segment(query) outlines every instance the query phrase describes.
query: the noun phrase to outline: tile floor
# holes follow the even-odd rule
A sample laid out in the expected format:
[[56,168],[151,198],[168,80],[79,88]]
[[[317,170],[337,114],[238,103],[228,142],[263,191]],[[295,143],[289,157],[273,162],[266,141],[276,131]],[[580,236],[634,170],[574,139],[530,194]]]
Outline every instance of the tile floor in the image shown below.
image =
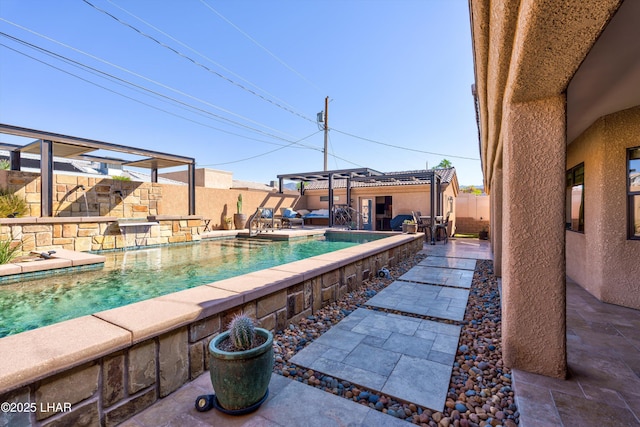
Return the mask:
[[609,426],[631,427],[640,425],[640,311],[601,302],[569,279],[567,285],[567,339],[569,376],[567,380],[554,379],[514,369],[514,385],[518,407],[521,414],[521,427],[574,426],[596,427]]

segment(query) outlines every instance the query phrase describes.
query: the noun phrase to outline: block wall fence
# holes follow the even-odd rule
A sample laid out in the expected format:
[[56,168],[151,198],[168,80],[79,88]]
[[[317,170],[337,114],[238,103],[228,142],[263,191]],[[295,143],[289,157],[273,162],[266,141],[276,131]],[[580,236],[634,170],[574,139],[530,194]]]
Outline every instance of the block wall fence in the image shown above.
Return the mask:
[[327,254],[198,287],[60,323],[0,339],[0,401],[34,409],[30,411],[0,413],[0,425],[23,425],[44,426],[77,425],[116,426],[205,372],[208,361],[208,345],[211,339],[223,330],[233,315],[241,311],[256,317],[266,329],[280,330],[352,291],[384,266],[392,266],[422,250],[423,234],[406,235],[395,236]]

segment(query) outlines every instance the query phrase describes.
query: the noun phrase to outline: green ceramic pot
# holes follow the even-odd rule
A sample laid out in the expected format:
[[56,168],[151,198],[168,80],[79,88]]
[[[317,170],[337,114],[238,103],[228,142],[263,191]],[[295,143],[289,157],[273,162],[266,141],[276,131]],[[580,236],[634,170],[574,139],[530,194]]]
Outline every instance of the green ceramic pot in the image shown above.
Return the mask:
[[256,328],[256,335],[264,337],[266,341],[261,345],[249,350],[234,352],[222,351],[217,345],[229,337],[229,331],[225,332],[215,337],[209,344],[209,360],[210,376],[217,400],[221,407],[229,411],[240,411],[254,405],[264,397],[267,391],[273,368],[273,336],[271,332],[262,328]]

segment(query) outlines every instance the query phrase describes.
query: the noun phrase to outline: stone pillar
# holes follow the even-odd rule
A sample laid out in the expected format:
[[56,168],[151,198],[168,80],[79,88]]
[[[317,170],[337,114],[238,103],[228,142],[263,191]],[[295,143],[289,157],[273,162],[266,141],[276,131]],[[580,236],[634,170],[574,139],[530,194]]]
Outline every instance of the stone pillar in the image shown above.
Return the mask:
[[502,325],[503,355],[507,366],[560,379],[566,377],[566,292],[564,211],[565,207],[565,161],[566,157],[565,126],[565,96],[555,97],[522,103],[506,105],[502,123],[503,151],[503,196],[505,201],[503,209],[503,228],[509,232],[504,233],[502,251],[503,294]]
[[502,277],[502,248],[503,206],[503,171],[501,167],[495,169],[492,178],[491,195],[490,205],[491,203],[491,211],[490,215],[491,221],[490,236],[493,253],[494,269],[494,274],[499,277]]

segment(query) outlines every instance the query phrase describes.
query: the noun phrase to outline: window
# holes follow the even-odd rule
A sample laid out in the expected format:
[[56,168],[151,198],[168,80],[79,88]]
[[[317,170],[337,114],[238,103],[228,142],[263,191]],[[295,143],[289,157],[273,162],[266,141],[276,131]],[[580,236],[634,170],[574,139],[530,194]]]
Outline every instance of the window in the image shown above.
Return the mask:
[[566,229],[579,232],[584,232],[584,162],[567,171],[566,198]]
[[627,150],[628,192],[628,210],[629,214],[628,233],[630,239],[640,239],[640,147],[636,147]]

